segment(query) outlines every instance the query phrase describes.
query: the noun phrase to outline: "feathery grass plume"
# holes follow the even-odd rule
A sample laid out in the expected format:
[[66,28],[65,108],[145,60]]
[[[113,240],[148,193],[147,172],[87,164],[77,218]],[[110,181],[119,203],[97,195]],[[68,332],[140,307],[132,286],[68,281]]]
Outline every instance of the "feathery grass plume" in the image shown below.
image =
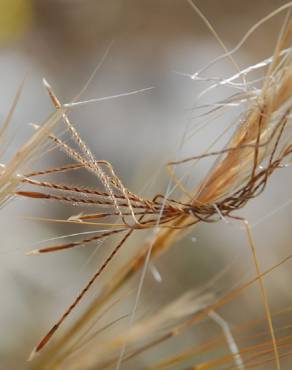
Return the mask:
[[[104,285],[100,294],[81,317],[72,326],[62,338],[55,340],[32,369],[60,369],[65,368],[88,369],[112,368],[115,364],[134,357],[154,346],[182,333],[189,327],[209,317],[221,325],[226,340],[231,338],[230,331],[215,311],[233,299],[245,289],[256,282],[260,283],[271,339],[252,346],[245,346],[238,353],[233,341],[229,341],[230,353],[208,361],[198,362],[189,369],[208,369],[227,364],[229,369],[250,368],[276,360],[277,369],[280,370],[280,359],[290,355],[284,348],[289,348],[289,335],[276,341],[272,320],[265,292],[263,278],[280,264],[262,272],[259,267],[253,242],[250,232],[249,237],[256,266],[256,277],[213,302],[208,301],[203,307],[198,302],[206,296],[197,297],[197,302],[192,300],[193,314],[172,325],[165,335],[155,336],[152,342],[147,341],[150,330],[156,322],[156,316],[133,325],[128,333],[124,333],[106,343],[104,347],[122,351],[110,355],[108,350],[95,351],[98,337],[90,339],[94,345],[87,345],[89,335],[85,335],[86,349],[79,347],[76,355],[74,342],[90,329],[90,324],[95,316],[126,283],[140,270],[144,271],[150,259],[154,260],[164,253],[194,225],[200,222],[215,222],[221,219],[243,220],[237,212],[266,188],[269,178],[275,170],[287,166],[292,152],[291,135],[292,85],[292,55],[289,41],[291,23],[288,12],[273,56],[226,79],[216,80],[209,90],[224,85],[239,88],[241,92],[212,107],[210,111],[219,110],[230,104],[248,104],[244,118],[239,122],[235,133],[225,148],[176,161],[169,162],[168,167],[173,175],[175,166],[209,157],[217,157],[215,164],[197,188],[191,191],[185,189],[181,179],[176,180],[176,187],[182,190],[182,199],[172,199],[169,195],[157,194],[150,200],[128,191],[108,161],[96,160],[72,124],[62,105],[50,86],[45,83],[59,118],[63,120],[77,149],[51,132],[46,131],[50,141],[71,158],[72,162],[62,167],[27,173],[20,179],[22,183],[31,187],[27,190],[14,191],[16,195],[37,199],[43,199],[73,204],[81,208],[79,213],[65,220],[54,221],[99,227],[105,230],[89,237],[72,242],[52,245],[31,251],[31,254],[39,254],[86,246],[90,243],[115,235],[120,237],[119,241],[75,300],[32,352],[32,357],[46,347],[48,342],[124,245],[133,233],[140,230],[153,230],[152,237],[144,243],[138,253]],[[54,173],[76,170],[85,169],[96,176],[101,186],[96,188],[79,187],[42,179]],[[223,56],[232,56],[257,27],[279,12],[291,9],[292,3],[289,2],[263,19],[251,28],[235,49]],[[249,73],[258,68],[266,68],[261,88],[252,85],[259,81],[245,81]],[[188,354],[182,354],[161,362],[155,368],[166,368],[185,362]],[[200,351],[207,351],[223,344],[216,338],[200,347]],[[200,72],[191,77],[195,79],[203,78]],[[142,273],[139,288],[141,288],[145,274]],[[125,353],[125,347],[130,344],[129,353]],[[93,208],[93,212],[86,211],[89,206]],[[198,313],[195,308],[197,303],[200,308]],[[139,333],[139,339],[132,333]],[[130,317],[135,315],[135,307]],[[244,75],[243,82],[238,81]],[[113,216],[117,222],[112,222]]]

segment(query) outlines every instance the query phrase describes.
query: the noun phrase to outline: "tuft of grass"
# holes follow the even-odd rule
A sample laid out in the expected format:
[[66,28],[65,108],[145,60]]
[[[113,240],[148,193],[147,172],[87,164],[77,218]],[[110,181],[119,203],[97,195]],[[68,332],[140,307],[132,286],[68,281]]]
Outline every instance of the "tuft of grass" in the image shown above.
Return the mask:
[[[289,35],[291,31],[290,12],[286,18],[273,56],[260,64],[266,68],[261,87],[256,89],[246,79],[247,74],[258,67],[252,66],[225,80],[215,81],[213,87],[237,83],[242,92],[219,104],[219,108],[229,104],[248,104],[244,118],[238,123],[236,131],[226,147],[168,163],[168,167],[176,188],[181,190],[181,198],[172,198],[170,193],[154,195],[152,199],[146,199],[128,190],[110,163],[104,160],[97,160],[80,136],[68,116],[69,104],[62,104],[46,80],[44,84],[56,110],[35,133],[8,164],[2,167],[0,181],[0,203],[4,204],[12,196],[67,203],[80,207],[80,212],[66,220],[47,220],[81,225],[89,225],[102,229],[90,236],[76,241],[50,245],[33,250],[29,254],[35,255],[61,251],[86,245],[115,236],[120,239],[87,284],[64,313],[32,351],[31,359],[45,348],[54,335],[92,286],[100,277],[134,233],[144,230],[151,230],[151,237],[143,243],[139,251],[104,285],[100,294],[81,316],[63,336],[55,340],[31,369],[95,369],[120,368],[121,364],[183,333],[190,327],[210,317],[221,327],[223,333],[197,347],[187,349],[178,354],[156,362],[151,368],[164,369],[179,366],[192,369],[205,369],[218,368],[239,369],[252,368],[275,361],[277,369],[281,369],[280,359],[290,355],[290,334],[277,340],[272,318],[278,313],[271,313],[265,290],[264,277],[289,260],[291,255],[265,271],[261,271],[250,229],[238,212],[252,199],[258,196],[264,191],[273,172],[286,166],[291,157],[292,149],[290,132],[292,103],[292,55],[289,46]],[[136,309],[149,261],[157,259],[196,225],[201,222],[211,223],[223,219],[232,219],[245,223],[256,269],[256,276],[224,296],[218,297],[207,286],[200,292],[189,292],[151,316],[134,323]],[[247,288],[257,282],[260,286],[271,339],[252,345],[237,346],[227,323],[216,312]],[[141,276],[134,307],[131,314],[114,319],[110,326],[130,316],[130,329],[101,342],[100,334],[108,327],[93,331],[94,318],[111,307],[111,299],[120,295],[120,288],[125,286],[139,270]],[[175,175],[174,167],[206,158],[217,157],[213,167],[197,188],[188,190]],[[35,158],[37,151],[45,143],[62,151],[71,159],[65,166],[28,172],[28,167]],[[99,186],[95,188],[70,185],[49,180],[50,175],[73,171],[85,169],[96,177]],[[193,360],[196,354],[211,353],[221,348],[226,341],[231,352],[209,360]],[[53,128],[61,120],[72,141],[66,142]],[[0,134],[2,140],[19,96],[21,87]],[[291,1],[264,18],[264,22],[280,11],[292,8]],[[235,329],[244,334],[255,323],[250,323],[241,328]],[[239,45],[263,22],[261,21],[248,32]],[[235,49],[223,55],[232,58]],[[187,367],[190,360],[196,362]],[[247,338],[253,338],[248,332]],[[195,74],[194,79],[201,75]]]

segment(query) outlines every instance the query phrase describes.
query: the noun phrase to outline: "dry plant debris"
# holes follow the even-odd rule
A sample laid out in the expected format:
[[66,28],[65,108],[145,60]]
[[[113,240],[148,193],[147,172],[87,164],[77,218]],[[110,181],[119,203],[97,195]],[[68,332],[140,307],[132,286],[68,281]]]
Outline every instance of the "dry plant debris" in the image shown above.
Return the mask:
[[[109,300],[137,271],[145,267],[145,257],[157,258],[198,222],[215,222],[221,219],[243,220],[238,213],[250,200],[260,195],[265,189],[269,179],[274,171],[290,165],[292,149],[291,136],[292,82],[292,55],[289,46],[289,37],[291,33],[291,22],[288,14],[273,56],[258,64],[250,67],[225,80],[215,81],[211,89],[224,85],[236,86],[242,91],[211,109],[219,110],[229,104],[248,104],[245,115],[238,124],[236,132],[225,148],[169,163],[168,167],[178,188],[182,190],[182,198],[172,199],[166,194],[157,194],[151,199],[146,199],[128,190],[109,162],[96,159],[69,119],[70,104],[63,105],[47,82],[43,81],[56,111],[42,127],[35,126],[36,133],[11,162],[1,170],[0,189],[2,205],[12,194],[23,197],[68,203],[80,208],[80,213],[62,221],[75,224],[91,225],[102,228],[91,236],[72,242],[51,245],[31,251],[33,255],[59,251],[80,247],[114,236],[120,236],[120,240],[81,292],[61,317],[34,349],[32,357],[43,349],[60,326],[107,267],[133,233],[147,229],[154,230],[153,238],[145,243],[137,254],[103,288],[101,294],[69,331],[46,352],[38,364],[38,368],[61,369],[63,361],[71,369],[102,369],[114,366],[117,361],[125,361],[181,332],[208,315],[224,326],[224,322],[213,312],[256,281],[260,282],[272,339],[269,343],[245,348],[239,352],[228,355],[193,366],[192,369],[205,369],[230,363],[228,369],[256,367],[257,363],[273,361],[273,352],[276,359],[277,368],[280,369],[280,358],[289,354],[279,352],[279,348],[285,348],[285,336],[277,342],[275,336],[262,278],[276,267],[262,273],[257,265],[257,276],[225,297],[218,299],[213,294],[205,293],[194,300],[193,294],[188,294],[153,317],[132,326],[130,331],[100,346],[100,351],[93,351],[99,337],[87,341],[91,349],[85,357],[82,341],[72,345],[71,341]],[[23,164],[33,157],[38,146],[46,142],[64,152],[72,160],[64,166],[25,173]],[[201,160],[207,157],[218,157],[213,167],[197,188],[192,191],[186,190],[179,179],[174,176],[174,167],[189,162]],[[99,187],[93,188],[74,186],[47,180],[52,175],[81,169],[86,170],[98,178]],[[206,344],[204,348],[188,350],[185,354],[162,361],[153,368],[170,368],[200,350],[208,350],[217,343],[217,339]],[[246,83],[246,78],[250,72],[260,68],[267,68],[260,88],[253,87],[252,82]],[[59,120],[63,121],[65,129],[69,132],[72,143],[62,139],[53,129]],[[134,345],[126,356],[123,350],[125,344]],[[288,3],[278,11],[289,10],[292,4]],[[192,79],[199,79],[201,75],[195,74]],[[240,356],[245,356],[244,366]],[[153,335],[162,328],[160,335]],[[122,356],[116,353],[122,348]],[[249,233],[251,246],[253,244],[252,237]],[[6,130],[4,125],[0,138]],[[88,211],[89,205],[94,211]],[[137,340],[140,335],[144,340]],[[256,254],[253,249],[256,264]]]

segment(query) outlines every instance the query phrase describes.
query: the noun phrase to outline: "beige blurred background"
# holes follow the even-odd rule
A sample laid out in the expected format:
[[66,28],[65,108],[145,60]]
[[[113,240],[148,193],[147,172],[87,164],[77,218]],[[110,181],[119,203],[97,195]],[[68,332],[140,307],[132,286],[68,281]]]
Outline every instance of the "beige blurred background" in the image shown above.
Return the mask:
[[[27,73],[27,79],[22,96],[13,119],[13,129],[9,155],[13,155],[17,149],[33,132],[28,123],[41,123],[53,109],[42,85],[42,77],[46,77],[64,103],[76,95],[101,59],[108,46],[112,43],[108,56],[84,95],[84,99],[97,98],[154,86],[153,90],[139,94],[82,106],[72,109],[71,117],[78,130],[98,159],[105,159],[111,162],[126,185],[133,191],[149,197],[160,191],[165,191],[168,179],[165,164],[172,159],[200,153],[237,115],[232,111],[196,135],[179,151],[178,146],[187,125],[195,126],[195,113],[192,109],[197,95],[208,84],[191,80],[182,74],[191,74],[223,52],[206,26],[186,1],[180,0],[0,0],[0,112],[2,121],[7,113],[17,88]],[[42,240],[76,231],[57,224],[28,220],[27,216],[65,218],[72,214],[71,208],[46,202],[16,199],[1,210],[0,257],[0,370],[25,370],[27,356],[36,343],[70,302],[94,270],[103,254],[97,254],[88,261],[94,249],[72,251],[33,258],[25,256],[25,252],[40,245]],[[150,272],[147,276],[142,301],[151,308],[163,301],[171,300],[182,292],[206,282],[228,265],[234,264],[213,290],[228,290],[254,273],[245,234],[238,225],[220,222],[215,225],[202,225],[193,230],[187,239],[176,246],[155,265],[162,277],[162,283],[157,283]],[[269,267],[288,254],[291,248],[290,237],[292,209],[290,205],[292,179],[291,168],[275,174],[265,194],[251,203],[241,214],[257,225],[254,229],[262,269]],[[229,49],[233,48],[248,29],[261,18],[286,2],[279,0],[199,0],[195,3],[207,17]],[[281,14],[260,28],[235,55],[241,69],[271,55],[285,14]],[[241,323],[243,315],[251,320],[264,317],[258,287],[253,287],[221,312],[231,326]],[[272,308],[276,310],[291,305],[290,266],[285,265],[267,279],[268,293]],[[211,76],[227,77],[236,72],[229,62],[223,61],[209,71]],[[42,157],[36,168],[46,168],[64,160],[62,154],[54,153]],[[93,179],[69,177],[68,183],[94,183]],[[193,174],[195,181],[202,178],[205,168],[203,163]],[[221,99],[231,91],[220,91],[212,95],[213,101]],[[187,340],[192,344],[200,334],[193,330]],[[289,369],[289,360],[284,360],[283,369]],[[137,248],[138,236],[132,243],[132,248]],[[150,286],[158,294],[147,294]],[[90,294],[96,295],[99,290],[96,286]],[[120,259],[125,260],[128,253],[124,251]],[[142,358],[140,364],[147,364],[147,358]],[[79,309],[86,307],[86,299]],[[288,315],[284,323],[289,324]]]

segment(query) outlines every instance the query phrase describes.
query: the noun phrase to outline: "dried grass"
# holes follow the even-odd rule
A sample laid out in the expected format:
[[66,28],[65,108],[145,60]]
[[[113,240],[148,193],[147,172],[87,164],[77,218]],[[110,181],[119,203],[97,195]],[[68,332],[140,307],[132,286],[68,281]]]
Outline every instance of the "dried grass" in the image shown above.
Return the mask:
[[[2,205],[13,195],[36,199],[43,199],[72,204],[81,208],[81,212],[62,222],[100,227],[107,230],[73,242],[50,245],[44,248],[34,250],[29,254],[41,254],[79,247],[113,236],[121,237],[118,243],[71,305],[35,348],[32,355],[39,353],[82,299],[94,282],[98,279],[132,234],[141,230],[153,230],[152,237],[143,244],[136,255],[106,283],[98,297],[64,335],[50,346],[32,369],[103,369],[113,367],[118,362],[127,361],[172,337],[179,335],[193,325],[205,319],[254,283],[259,281],[271,336],[271,340],[254,345],[241,346],[240,352],[233,351],[229,354],[199,363],[189,368],[196,369],[218,368],[223,365],[228,365],[228,369],[240,368],[241,356],[244,356],[244,369],[254,368],[259,364],[268,363],[275,360],[277,369],[281,369],[280,360],[290,354],[289,335],[276,339],[272,318],[265,292],[264,277],[280,265],[288,261],[291,256],[261,273],[250,229],[247,229],[256,267],[256,276],[222,298],[205,292],[200,295],[187,294],[150,317],[132,325],[128,332],[123,332],[117,337],[99,344],[100,338],[99,333],[89,339],[87,333],[90,323],[98,313],[138,271],[145,271],[148,262],[159,257],[188,232],[199,222],[216,222],[221,219],[243,220],[238,213],[250,200],[258,196],[264,191],[273,172],[286,166],[292,152],[291,136],[289,130],[291,123],[292,97],[292,60],[291,51],[288,47],[291,24],[287,17],[272,58],[266,60],[263,64],[267,69],[261,88],[256,90],[243,88],[244,92],[231,98],[232,103],[248,102],[246,113],[229,143],[223,150],[204,153],[167,164],[172,175],[176,166],[214,156],[218,157],[213,167],[197,188],[192,191],[185,189],[180,179],[176,182],[176,186],[183,191],[181,199],[172,199],[167,195],[157,194],[151,199],[145,199],[127,189],[108,161],[96,160],[70,121],[67,112],[69,105],[62,105],[49,84],[44,82],[56,110],[2,171],[0,181],[0,201]],[[47,140],[73,160],[65,166],[27,173],[27,169],[37,150]],[[96,188],[74,186],[42,179],[51,175],[80,169],[85,169],[96,176],[100,186]],[[160,361],[151,368],[158,369],[169,368],[183,364],[197,353],[209,352],[222,345],[222,335],[196,348],[189,349],[178,355]],[[61,118],[72,140],[69,144],[53,133],[53,128]],[[233,83],[244,74],[240,70],[234,77],[215,83],[214,88],[218,85]],[[290,2],[264,20],[292,6]],[[143,281],[143,272],[135,301],[138,301]],[[87,206],[92,206],[95,212],[87,212]],[[4,135],[7,123],[5,123],[0,138]],[[18,189],[26,184],[30,189]],[[255,69],[251,66],[245,74]],[[131,315],[133,323],[135,306]],[[229,332],[225,329],[225,340]],[[217,316],[217,322],[223,323]]]

